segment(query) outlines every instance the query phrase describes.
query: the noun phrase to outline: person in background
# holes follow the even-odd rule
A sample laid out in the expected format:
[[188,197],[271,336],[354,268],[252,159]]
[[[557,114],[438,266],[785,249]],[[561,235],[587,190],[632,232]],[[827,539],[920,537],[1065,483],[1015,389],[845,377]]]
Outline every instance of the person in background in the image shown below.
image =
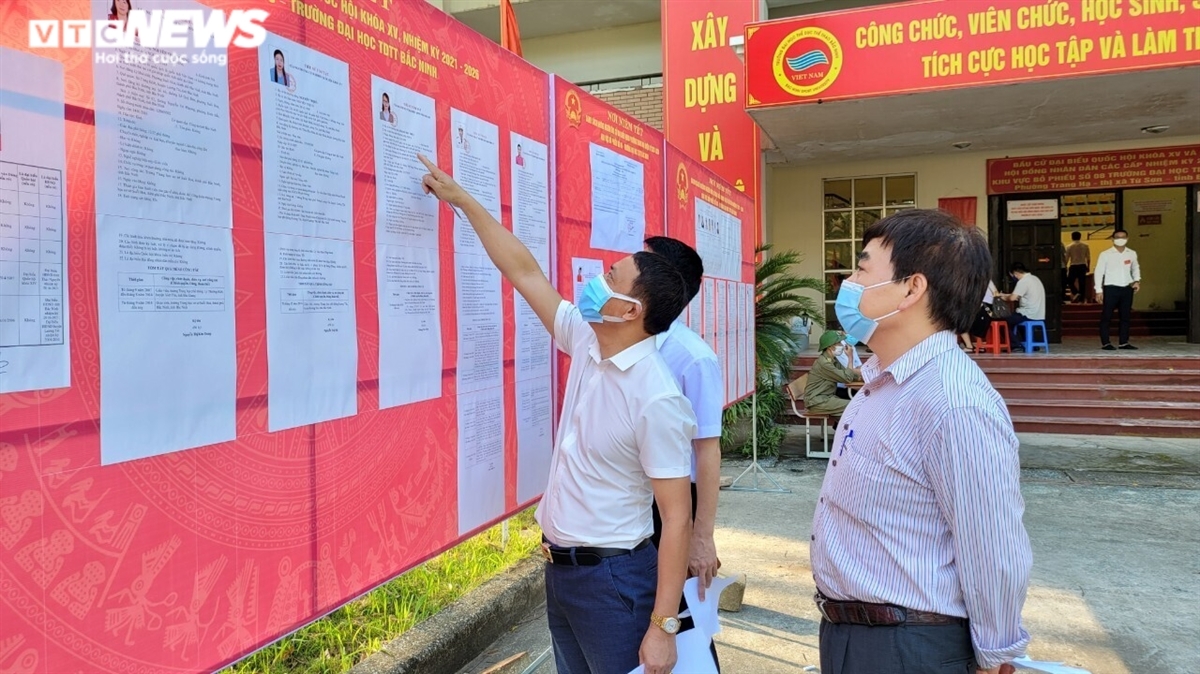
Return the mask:
[[1075,230],[1071,236],[1073,242],[1066,250],[1064,254],[1064,265],[1067,270],[1067,286],[1070,302],[1082,302],[1085,296],[1085,289],[1086,277],[1090,268],[1090,247],[1081,241],[1081,233]]
[[1012,293],[998,295],[1001,299],[1018,302],[1017,308],[1010,316],[1005,318],[1015,344],[1015,330],[1016,326],[1029,320],[1045,320],[1045,311],[1046,295],[1044,285],[1038,277],[1028,271],[1027,267],[1023,263],[1017,262],[1011,266],[1010,272],[1016,283]]
[[[846,340],[846,336],[844,332],[839,332],[842,342],[843,350],[839,353],[835,352],[838,363],[857,374],[861,376],[861,371],[862,361],[855,346],[850,345]],[[839,398],[849,400],[851,396],[847,385],[843,383],[838,383],[836,393]]]
[[[686,575],[691,534],[689,473],[696,419],[656,346],[654,336],[668,329],[686,305],[687,286],[681,274],[664,257],[643,251],[623,258],[589,282],[577,307],[562,298],[525,245],[449,175],[419,154],[429,173],[422,178],[423,189],[458,209],[469,221],[492,262],[526,301],[571,360],[547,488],[535,516],[544,533],[546,612],[559,674],[626,674],[641,663],[648,674],[669,674],[677,659],[675,635],[682,626],[677,614]],[[652,544],[652,501],[657,501],[662,518],[662,538],[657,549]]]
[[[1141,275],[1136,252],[1128,248],[1128,234],[1124,229],[1117,229],[1113,235],[1113,247],[1102,252],[1098,258],[1095,271],[1095,288],[1096,300],[1102,303],[1100,330],[1101,348],[1105,350],[1137,350],[1135,346],[1129,343],[1130,321],[1134,294],[1140,290]],[[1114,347],[1110,339],[1111,315],[1115,307],[1119,313],[1119,347]]]
[[970,329],[960,336],[964,345],[964,350],[975,351],[975,346],[972,339],[986,339],[992,320],[991,308],[996,297],[999,293],[993,282],[989,280],[982,302]]
[[843,366],[837,359],[844,354],[845,346],[841,332],[830,330],[822,334],[819,340],[820,353],[809,372],[804,394],[804,403],[806,411],[813,413],[841,417],[850,401],[837,396],[837,384],[847,384],[859,381],[860,377],[856,372]]
[[842,286],[834,305],[837,318],[848,334],[867,344],[874,354],[863,366],[864,387],[853,399],[840,420],[817,504],[808,546],[822,620],[819,634],[821,674],[875,674],[899,672],[949,672],[995,674],[1025,652],[1030,637],[1020,624],[1033,558],[1024,525],[1017,439],[1006,406],[977,364],[956,346],[956,336],[970,327],[992,264],[986,240],[944,211],[911,209],[888,216],[866,228],[856,271]]
[[[693,442],[691,485],[693,529],[689,555],[688,574],[699,579],[698,597],[702,602],[721,565],[715,548],[714,532],[720,482],[721,460],[720,440],[722,429],[724,382],[717,355],[698,334],[679,321],[677,317],[668,330],[655,336],[659,351],[691,406],[697,420],[697,431]],[[681,273],[687,288],[687,303],[699,293],[703,274],[703,263],[698,253],[690,246],[673,238],[657,236],[645,240],[645,250],[665,257]],[[656,504],[653,510],[655,527],[654,542],[658,544],[661,533],[661,518]],[[690,621],[685,619],[681,632],[691,628]],[[717,663],[716,646],[710,642],[710,649]],[[681,612],[688,607],[681,604]]]

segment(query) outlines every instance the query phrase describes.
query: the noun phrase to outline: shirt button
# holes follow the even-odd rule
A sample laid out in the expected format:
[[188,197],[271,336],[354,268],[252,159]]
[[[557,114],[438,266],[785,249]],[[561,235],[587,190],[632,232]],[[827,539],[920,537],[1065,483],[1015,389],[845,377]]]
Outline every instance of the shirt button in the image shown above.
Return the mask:
[[835,467],[837,466],[837,460],[835,459],[833,460],[832,461],[832,466]]
[[865,396],[869,397],[870,393],[870,391],[869,390],[865,390],[863,391]]
[[845,429],[843,430],[848,430],[849,428],[849,424],[847,423],[845,423],[843,428]]
[[819,499],[821,503],[824,503],[824,498],[822,497]]
[[815,541],[815,535],[811,535],[810,538],[810,540]]

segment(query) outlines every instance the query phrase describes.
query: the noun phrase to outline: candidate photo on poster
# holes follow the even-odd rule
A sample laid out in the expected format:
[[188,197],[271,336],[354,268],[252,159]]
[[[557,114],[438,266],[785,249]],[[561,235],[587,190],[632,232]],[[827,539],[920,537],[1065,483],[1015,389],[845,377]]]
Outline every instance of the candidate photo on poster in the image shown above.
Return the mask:
[[516,147],[516,155],[514,161],[517,166],[523,168],[525,165],[525,159],[522,153],[522,149],[520,143]]
[[108,21],[120,21],[123,28],[127,26],[129,13],[132,9],[132,0],[113,0],[108,14]]
[[396,118],[391,108],[390,96],[386,93],[381,94],[381,105],[379,115],[379,120],[386,122],[394,126],[396,125]]
[[269,80],[274,83],[285,86],[289,92],[294,92],[296,88],[296,81],[294,76],[287,71],[284,54],[281,50],[277,49],[273,51],[274,65],[269,71]]
[[471,153],[471,148],[469,140],[466,138],[464,128],[460,125],[457,129],[457,133],[455,141],[456,145],[465,153]]

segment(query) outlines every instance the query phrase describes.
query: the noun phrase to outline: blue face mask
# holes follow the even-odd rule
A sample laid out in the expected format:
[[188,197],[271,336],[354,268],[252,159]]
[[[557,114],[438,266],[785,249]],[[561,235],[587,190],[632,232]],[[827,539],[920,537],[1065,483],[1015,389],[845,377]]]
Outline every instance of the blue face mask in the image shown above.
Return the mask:
[[846,280],[841,283],[835,305],[835,313],[846,335],[845,341],[849,344],[867,343],[881,321],[900,312],[899,308],[876,319],[872,319],[863,315],[860,309],[860,304],[863,293],[867,290],[896,283],[898,281],[887,281],[867,286]]
[[594,323],[611,322],[625,322],[625,318],[617,316],[605,316],[600,312],[609,300],[615,298],[634,303],[641,307],[642,303],[637,299],[612,291],[605,280],[603,275],[597,275],[588,281],[583,290],[578,307],[581,314],[585,321]]

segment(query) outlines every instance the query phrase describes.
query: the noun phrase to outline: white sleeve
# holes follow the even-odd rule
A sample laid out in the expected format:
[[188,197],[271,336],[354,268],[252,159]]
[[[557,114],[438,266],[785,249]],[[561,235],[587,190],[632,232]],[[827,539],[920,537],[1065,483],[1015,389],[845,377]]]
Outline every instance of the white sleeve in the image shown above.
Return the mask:
[[1094,274],[1094,283],[1096,295],[1102,293],[1104,274],[1108,256],[1107,251],[1100,253],[1098,258]]
[[684,395],[690,403],[696,419],[697,428],[696,439],[720,437],[722,428],[723,380],[719,362],[714,357],[699,359],[693,362],[683,374],[681,386]]
[[681,394],[672,393],[663,395],[650,401],[640,413],[637,419],[635,432],[641,465],[646,475],[653,479],[689,478],[691,474],[692,441],[696,433],[696,418],[687,399]]
[[1140,268],[1136,251],[1131,251],[1132,255],[1131,264],[1131,277],[1133,282],[1140,282],[1141,279]]
[[569,356],[573,356],[581,343],[589,337],[594,339],[594,333],[584,320],[577,307],[564,299],[560,304],[556,312],[554,327],[554,338],[558,349]]

